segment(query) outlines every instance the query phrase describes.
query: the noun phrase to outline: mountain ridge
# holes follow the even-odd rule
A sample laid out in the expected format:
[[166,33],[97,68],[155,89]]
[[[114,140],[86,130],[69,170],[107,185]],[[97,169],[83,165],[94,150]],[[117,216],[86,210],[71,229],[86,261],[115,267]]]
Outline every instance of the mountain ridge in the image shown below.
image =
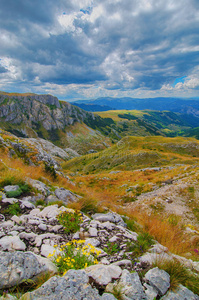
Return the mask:
[[174,112],[187,113],[197,116],[199,116],[199,98],[193,98],[189,99],[185,98],[160,97],[154,98],[137,98],[125,97],[121,98],[103,97],[98,98],[90,100],[81,100],[75,101],[75,105],[79,106],[78,105],[83,103],[88,105],[106,105],[112,107],[112,109],[128,109],[132,110],[134,109],[141,110],[145,109],[158,110],[162,111],[163,110],[169,110]]

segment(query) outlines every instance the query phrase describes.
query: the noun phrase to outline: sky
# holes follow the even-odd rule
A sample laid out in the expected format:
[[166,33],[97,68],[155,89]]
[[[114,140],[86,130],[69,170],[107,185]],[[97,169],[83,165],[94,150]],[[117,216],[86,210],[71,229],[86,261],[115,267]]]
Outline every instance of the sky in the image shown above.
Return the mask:
[[0,0],[0,90],[8,92],[29,92],[41,94],[51,94],[63,100],[72,101],[79,99],[94,99],[100,97],[133,97],[137,98],[156,97],[199,97],[199,0],[55,0]]

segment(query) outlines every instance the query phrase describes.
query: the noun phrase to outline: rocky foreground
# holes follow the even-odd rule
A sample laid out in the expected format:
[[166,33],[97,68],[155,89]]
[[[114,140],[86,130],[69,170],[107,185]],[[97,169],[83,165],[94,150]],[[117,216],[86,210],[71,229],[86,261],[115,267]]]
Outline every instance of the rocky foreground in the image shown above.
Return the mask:
[[[81,212],[82,222],[78,231],[72,234],[66,233],[62,225],[58,222],[57,217],[63,211],[72,213],[72,210],[56,204],[48,206],[36,206],[36,201],[41,197],[45,202],[61,200],[66,204],[78,200],[79,196],[63,188],[58,188],[52,192],[43,182],[32,180],[31,184],[40,191],[41,195],[16,198],[7,198],[6,193],[17,191],[18,186],[4,186],[1,196],[1,211],[16,203],[20,206],[21,214],[12,216],[8,213],[0,214],[0,289],[3,295],[0,299],[20,299],[9,294],[13,288],[29,281],[33,282],[48,273],[51,278],[38,288],[19,297],[21,300],[30,299],[45,299],[96,300],[100,299],[105,300],[123,299],[128,300],[132,299],[136,300],[141,299],[151,300],[158,299],[174,300],[199,299],[199,296],[180,284],[174,292],[170,290],[170,275],[157,267],[152,266],[154,261],[166,259],[171,260],[175,259],[182,263],[194,273],[199,271],[199,263],[170,253],[167,248],[154,241],[147,253],[143,253],[135,259],[129,245],[136,245],[138,237],[138,233],[128,230],[122,216],[110,211],[105,214],[97,213],[89,217]],[[74,240],[94,247],[98,254],[98,263],[80,270],[69,269],[63,276],[57,275],[58,271],[53,259],[53,254],[65,244]],[[142,270],[145,274],[144,277],[140,276]]]

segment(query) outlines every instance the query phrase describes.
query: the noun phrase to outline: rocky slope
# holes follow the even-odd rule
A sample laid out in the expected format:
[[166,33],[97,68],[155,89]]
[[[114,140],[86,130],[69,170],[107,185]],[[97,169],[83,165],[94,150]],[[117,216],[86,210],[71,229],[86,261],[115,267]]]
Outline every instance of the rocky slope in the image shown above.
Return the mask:
[[[50,95],[22,94],[8,94],[0,94],[0,126],[3,128],[20,137],[42,138],[47,139],[62,147],[69,147],[74,145],[71,140],[79,139],[78,140],[78,144],[81,144],[80,138],[78,139],[78,135],[83,136],[81,135],[87,136],[87,140],[89,139],[90,144],[85,151],[93,148],[99,150],[96,144],[100,144],[101,149],[106,148],[104,135],[97,131],[90,128],[89,125],[97,121],[101,120],[101,123],[106,123],[100,117],[85,111],[66,102],[57,100],[59,99]],[[74,150],[78,150],[77,142]],[[108,137],[106,140],[109,141]]]
[[[148,252],[135,259],[133,251],[129,251],[129,245],[136,245],[139,241],[139,234],[128,230],[121,216],[112,212],[104,214],[95,214],[89,217],[82,213],[82,222],[80,226],[80,230],[73,234],[66,234],[63,227],[57,220],[57,216],[62,212],[70,213],[74,211],[63,206],[53,205],[45,207],[39,206],[35,208],[36,195],[22,198],[8,198],[5,193],[16,190],[20,187],[14,186],[4,186],[1,196],[1,213],[0,249],[1,253],[0,262],[2,267],[0,271],[0,290],[4,291],[26,282],[35,282],[38,277],[48,272],[52,277],[37,289],[21,296],[20,300],[33,299],[90,299],[115,300],[117,296],[116,290],[120,292],[120,299],[129,300],[172,299],[181,300],[191,299],[195,300],[199,297],[181,284],[175,292],[169,291],[170,283],[170,275],[157,267],[153,268],[153,263],[158,259],[176,260],[181,261],[193,272],[199,272],[199,263],[184,259],[168,252],[168,249],[154,241]],[[82,243],[88,247],[93,247],[98,253],[98,263],[81,270],[69,270],[62,276],[53,276],[57,273],[57,269],[50,256],[69,242],[74,240],[78,245]],[[31,184],[40,191],[45,203],[50,198],[56,197],[66,203],[77,200],[78,196],[63,188],[57,189],[53,192],[41,182],[32,181]],[[12,216],[4,211],[15,203],[19,203],[21,210],[21,214]],[[10,296],[5,293],[0,299],[18,299],[14,296]],[[110,245],[117,244],[117,251],[113,251]],[[145,275],[141,277],[141,271],[145,271]],[[83,242],[80,237],[84,237]]]

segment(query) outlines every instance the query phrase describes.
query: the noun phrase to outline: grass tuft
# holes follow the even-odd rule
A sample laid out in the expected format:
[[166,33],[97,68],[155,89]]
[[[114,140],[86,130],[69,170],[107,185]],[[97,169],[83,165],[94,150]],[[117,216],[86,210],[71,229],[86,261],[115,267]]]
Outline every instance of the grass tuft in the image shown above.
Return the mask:
[[170,276],[170,288],[175,291],[177,287],[181,284],[191,290],[194,294],[199,294],[199,277],[198,275],[193,273],[188,269],[181,263],[175,259],[171,260],[166,259],[162,258],[161,260],[157,260],[157,261],[153,263],[153,267],[157,267],[167,272]]

